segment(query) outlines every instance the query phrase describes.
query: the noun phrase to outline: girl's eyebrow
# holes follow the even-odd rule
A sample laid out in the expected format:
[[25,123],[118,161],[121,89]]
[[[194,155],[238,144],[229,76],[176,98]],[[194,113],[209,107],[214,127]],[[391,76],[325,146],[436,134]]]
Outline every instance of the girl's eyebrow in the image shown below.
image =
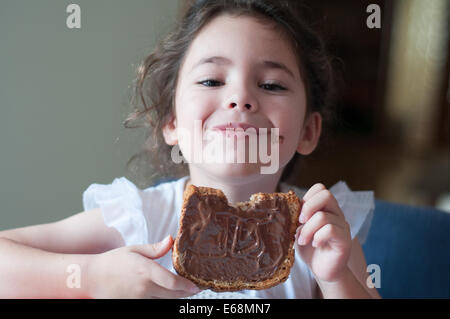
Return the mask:
[[264,68],[271,69],[279,69],[285,72],[289,75],[295,80],[295,77],[293,72],[284,64],[279,62],[273,61],[262,61],[262,63],[261,63]]
[[[225,57],[219,56],[213,56],[211,57],[203,58],[199,61],[192,67],[191,72],[197,67],[200,65],[211,63],[221,65],[229,65],[233,63],[231,60]],[[279,62],[267,60],[265,60],[259,63],[263,68],[270,69],[279,69],[283,71],[289,75],[295,80],[295,77],[293,72],[284,64]]]
[[213,56],[211,57],[203,58],[192,67],[191,71],[200,65],[204,64],[211,63],[222,65],[227,64],[232,64],[232,62],[230,59],[220,56]]

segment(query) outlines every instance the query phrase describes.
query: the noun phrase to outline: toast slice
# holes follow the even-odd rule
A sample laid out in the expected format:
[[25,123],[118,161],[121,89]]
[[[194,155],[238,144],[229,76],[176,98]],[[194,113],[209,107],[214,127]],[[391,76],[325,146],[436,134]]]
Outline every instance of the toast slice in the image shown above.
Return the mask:
[[192,281],[200,287],[217,291],[237,291],[245,289],[267,289],[285,281],[288,277],[294,261],[294,244],[296,230],[299,224],[298,220],[301,207],[301,202],[293,191],[286,193],[254,193],[248,202],[240,202],[233,206],[229,204],[227,199],[221,190],[212,188],[189,185],[186,189],[183,196],[183,202],[178,233],[173,248],[172,258],[174,267],[178,274]]

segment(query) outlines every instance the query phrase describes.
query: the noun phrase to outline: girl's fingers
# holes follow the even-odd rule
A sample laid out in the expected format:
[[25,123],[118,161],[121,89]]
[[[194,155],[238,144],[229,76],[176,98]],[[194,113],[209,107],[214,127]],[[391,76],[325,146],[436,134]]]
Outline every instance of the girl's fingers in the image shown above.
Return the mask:
[[148,291],[151,291],[151,294],[147,295],[148,298],[156,298],[173,299],[184,298],[190,296],[194,294],[194,292],[192,292],[181,290],[174,290],[168,289],[159,285],[155,283],[154,283],[149,287]]
[[316,232],[326,225],[330,224],[340,228],[347,231],[350,229],[346,221],[342,218],[334,214],[329,213],[321,211],[318,211],[305,223],[301,229],[300,233],[298,237],[298,245],[307,245],[313,238]]
[[343,218],[343,213],[342,213],[337,201],[330,191],[326,189],[317,192],[313,195],[306,201],[303,203],[299,219],[300,223],[306,223],[313,214],[318,211],[326,211],[334,214],[338,216]]
[[318,192],[322,190],[325,190],[326,188],[323,184],[319,183],[316,183],[307,191],[303,197],[303,200],[306,201],[308,200],[314,195]]
[[153,265],[147,268],[149,273],[148,275],[150,280],[156,284],[166,289],[174,291],[181,291],[188,292],[192,294],[200,291],[198,287],[195,284],[188,280],[171,272],[165,268],[156,263],[152,261]]
[[337,244],[346,245],[351,244],[351,239],[350,232],[336,225],[332,224],[326,224],[315,233],[313,237],[312,246],[316,248],[322,246],[328,242],[333,242]]
[[169,271],[152,260],[164,256],[169,251],[173,244],[173,238],[169,235],[162,241],[155,244],[130,246],[130,250],[148,259],[146,261],[147,266],[146,269],[146,276],[156,284],[166,289],[176,291],[183,291],[192,294],[199,291],[198,287],[190,281]]
[[300,225],[296,230],[295,238],[298,239],[299,236],[303,227],[303,225]]
[[156,259],[161,257],[168,253],[172,246],[174,242],[173,238],[169,235],[163,240],[157,243],[152,244],[140,245],[129,246],[129,249],[134,252],[139,254],[147,258],[154,259]]

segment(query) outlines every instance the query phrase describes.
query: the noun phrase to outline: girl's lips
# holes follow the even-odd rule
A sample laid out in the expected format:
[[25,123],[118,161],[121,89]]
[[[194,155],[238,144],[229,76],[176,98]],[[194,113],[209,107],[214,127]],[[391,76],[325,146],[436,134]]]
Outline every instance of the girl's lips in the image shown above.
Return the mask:
[[[220,125],[215,126],[207,130],[207,131],[215,133],[215,132],[219,132],[223,135],[227,137],[231,137],[240,138],[247,137],[252,134],[256,134],[259,138],[260,135],[270,135],[273,133],[271,128],[264,128],[266,127],[259,128],[253,125],[246,123],[231,123]],[[283,144],[284,140],[283,136],[279,135],[278,138],[280,144]],[[250,131],[249,128],[253,128]],[[277,130],[275,134],[278,134]],[[241,128],[237,130],[237,128]]]
[[[215,126],[210,129],[214,131],[231,132],[241,132],[241,130],[235,130],[240,128],[241,129],[246,133],[251,133],[249,134],[256,132],[257,135],[266,131],[267,133],[270,132],[270,128],[260,128],[254,125],[247,123],[234,123],[230,122],[230,123]],[[261,132],[260,133],[260,129],[266,129]],[[251,131],[247,129],[252,128]]]
[[215,126],[211,129],[224,130],[229,129],[242,128],[244,131],[249,128],[253,128],[257,130],[258,130],[258,127],[248,123],[240,123],[228,122],[230,123]]

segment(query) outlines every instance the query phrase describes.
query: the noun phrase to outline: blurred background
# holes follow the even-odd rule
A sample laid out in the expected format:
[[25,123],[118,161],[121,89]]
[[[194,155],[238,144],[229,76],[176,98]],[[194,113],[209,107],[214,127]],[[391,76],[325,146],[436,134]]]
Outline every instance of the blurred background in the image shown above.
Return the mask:
[[[305,160],[291,179],[293,183],[302,176],[300,185],[306,187],[320,178],[328,187],[343,178],[352,189],[373,189],[378,199],[414,205],[432,206],[450,211],[450,124],[449,43],[450,0],[396,0],[377,1],[371,0],[341,1],[323,0],[319,1],[302,1],[310,10],[310,14],[321,28],[331,51],[340,61],[339,71],[341,75],[336,106],[339,118],[332,130],[331,137],[327,144]],[[381,10],[381,28],[368,28],[363,25],[369,14],[365,9],[371,4],[377,4]]]
[[[142,186],[126,168],[126,163],[145,141],[144,131],[123,129],[122,123],[130,111],[130,89],[138,64],[170,29],[188,4],[183,0],[134,0],[125,2],[118,0],[75,1],[81,7],[81,29],[69,29],[66,24],[68,1],[50,0],[0,0],[0,192],[0,230],[62,219],[82,210],[82,193],[91,183],[110,184],[115,177],[125,176]],[[289,182],[303,188],[320,181],[329,187],[340,180],[345,180],[352,190],[374,190],[377,199],[413,205],[431,206],[450,211],[450,169],[449,4],[449,0],[387,0],[303,1],[311,18],[321,29],[333,55],[338,56],[341,78],[336,105],[340,120],[333,126],[327,146],[320,148],[297,167]],[[369,4],[378,4],[381,9],[381,28],[368,29],[366,21],[370,14],[365,10]]]

